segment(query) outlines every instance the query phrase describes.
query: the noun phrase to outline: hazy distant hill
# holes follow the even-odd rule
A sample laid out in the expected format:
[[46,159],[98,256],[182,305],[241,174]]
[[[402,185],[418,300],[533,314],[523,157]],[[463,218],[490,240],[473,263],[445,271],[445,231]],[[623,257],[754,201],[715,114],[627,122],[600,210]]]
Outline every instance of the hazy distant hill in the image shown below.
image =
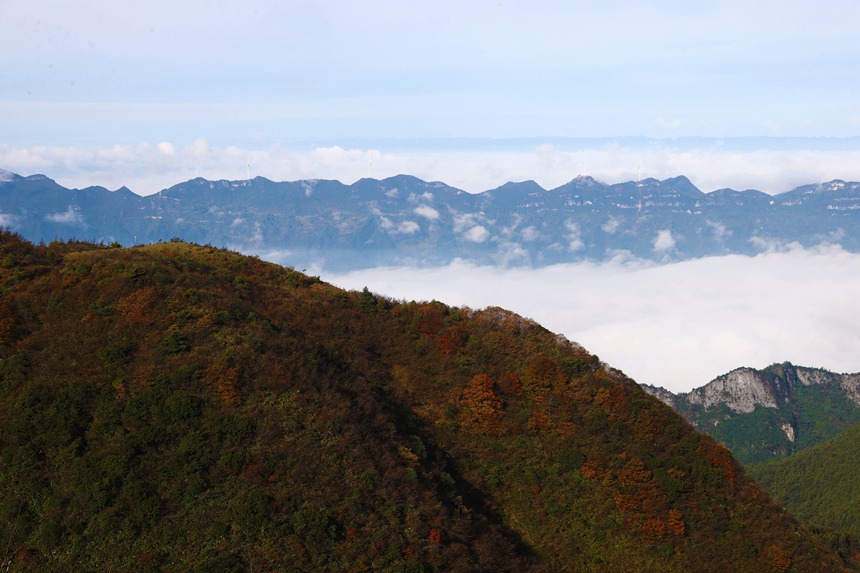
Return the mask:
[[674,408],[701,430],[708,433],[725,445],[745,464],[789,455],[822,442],[860,421],[860,374],[839,374],[820,369],[806,368],[784,363],[773,365],[765,369],[739,368],[687,393],[675,395],[665,389],[643,386],[646,390]]
[[222,250],[173,242],[121,250],[74,242],[35,246],[0,232],[0,569],[7,571],[711,571],[839,571],[840,560],[757,487],[726,449],[698,432],[673,411],[580,347],[498,307],[477,311],[438,303],[399,303],[368,292],[346,292],[295,271]]
[[143,198],[124,188],[113,192],[100,187],[66,189],[41,174],[25,177],[0,170],[0,223],[35,242],[71,238],[127,245],[151,243],[181,237],[185,240],[259,254],[278,252],[279,261],[300,268],[320,263],[330,270],[397,264],[439,265],[459,258],[483,264],[522,264],[541,265],[580,260],[602,260],[624,253],[659,262],[733,253],[754,254],[778,244],[798,243],[806,246],[837,242],[850,251],[860,251],[860,184],[838,181],[802,187],[773,197],[758,191],[719,190],[704,194],[685,177],[606,185],[588,177],[578,177],[556,189],[546,190],[533,181],[513,183],[472,195],[438,182],[426,182],[404,174],[383,180],[363,179],[351,185],[325,180],[274,182],[261,177],[240,181],[193,179]]

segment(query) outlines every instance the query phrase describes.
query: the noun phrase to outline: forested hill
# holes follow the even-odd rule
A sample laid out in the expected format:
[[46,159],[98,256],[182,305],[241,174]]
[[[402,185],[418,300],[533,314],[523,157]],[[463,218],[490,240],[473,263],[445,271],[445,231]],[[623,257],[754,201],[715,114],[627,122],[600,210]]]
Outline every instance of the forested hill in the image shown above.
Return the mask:
[[453,308],[439,302],[403,304],[368,292],[346,292],[297,272],[223,250],[175,242],[125,249],[70,242],[34,246],[5,231],[0,236],[0,571],[52,571],[839,571],[844,563],[754,484],[728,451],[585,350],[506,310]]
[[133,246],[178,238],[272,257],[297,268],[319,268],[335,271],[382,265],[443,265],[458,259],[481,264],[526,265],[538,266],[584,260],[601,261],[623,254],[660,262],[729,254],[755,255],[789,243],[807,246],[838,243],[851,252],[860,252],[860,183],[837,180],[801,187],[773,196],[759,191],[723,189],[704,193],[685,177],[607,184],[581,176],[548,191],[533,181],[511,183],[473,195],[439,182],[428,182],[404,174],[381,180],[364,178],[349,185],[329,180],[277,182],[261,177],[238,181],[191,179],[144,198],[123,187],[112,192],[102,187],[68,189],[43,175],[20,176],[0,169],[0,222],[33,242],[78,239]]
[[750,470],[768,491],[804,520],[811,524],[850,532],[860,540],[860,424],[856,424],[830,440],[788,457],[750,466]]

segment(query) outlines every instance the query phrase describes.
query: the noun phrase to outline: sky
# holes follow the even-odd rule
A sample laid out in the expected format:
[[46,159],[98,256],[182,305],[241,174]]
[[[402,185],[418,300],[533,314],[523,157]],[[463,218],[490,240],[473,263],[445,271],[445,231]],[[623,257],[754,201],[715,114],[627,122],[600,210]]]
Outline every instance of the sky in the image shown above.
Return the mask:
[[[273,180],[382,178],[404,173],[476,193],[513,181],[534,180],[549,190],[583,173],[609,184],[645,177],[667,178],[684,175],[705,192],[727,187],[781,193],[807,183],[860,179],[860,48],[856,38],[860,3],[846,0],[701,0],[528,0],[326,1],[0,0],[0,168],[24,175],[44,173],[67,187],[103,186],[147,195],[194,177],[237,179],[260,175]],[[567,335],[639,379],[678,388],[713,377],[739,365],[760,367],[782,360],[860,372],[850,296],[857,273],[832,277],[833,261],[856,270],[856,257],[844,253],[795,251],[748,259],[730,257],[651,268],[639,265],[575,266],[530,271],[537,280],[516,274],[527,270],[461,267],[429,271],[387,270],[342,280],[395,296],[418,299],[426,282],[443,289],[427,296],[480,306],[481,302],[506,306]],[[686,370],[669,372],[667,355],[689,352]],[[571,292],[561,307],[555,300]],[[522,291],[523,283],[542,289]]]
[[23,174],[46,172],[68,187],[125,185],[143,196],[192,177],[243,179],[248,171],[271,179],[334,178],[348,183],[365,176],[381,178],[404,172],[478,193],[512,180],[534,179],[549,189],[584,173],[611,184],[643,175],[664,178],[684,174],[705,191],[729,187],[778,193],[806,183],[836,178],[860,179],[860,43],[855,42],[860,3],[845,1],[531,1],[200,1],[0,0],[0,167]]

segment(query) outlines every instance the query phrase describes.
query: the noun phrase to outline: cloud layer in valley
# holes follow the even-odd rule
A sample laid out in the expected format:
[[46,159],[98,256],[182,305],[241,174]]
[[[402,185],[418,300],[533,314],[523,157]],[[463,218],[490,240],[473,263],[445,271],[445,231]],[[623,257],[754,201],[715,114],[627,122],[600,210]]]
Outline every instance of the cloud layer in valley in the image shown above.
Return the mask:
[[364,288],[399,299],[414,300],[439,300],[453,305],[473,307],[498,306],[511,309],[578,343],[639,382],[658,385],[677,392],[701,386],[717,376],[740,366],[762,367],[781,361],[844,372],[860,372],[860,307],[855,300],[860,289],[860,255],[847,253],[835,246],[812,250],[796,249],[750,257],[736,256],[716,257],[665,265],[652,265],[636,262],[562,265],[538,269],[506,269],[457,263],[443,268],[421,269],[385,268],[322,277],[339,286],[354,289]]

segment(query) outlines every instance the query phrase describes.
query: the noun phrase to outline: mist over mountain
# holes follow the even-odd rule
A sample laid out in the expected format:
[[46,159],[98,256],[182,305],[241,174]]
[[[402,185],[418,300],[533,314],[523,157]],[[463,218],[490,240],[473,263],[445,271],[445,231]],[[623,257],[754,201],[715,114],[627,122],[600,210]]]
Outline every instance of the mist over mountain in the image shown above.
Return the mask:
[[176,238],[268,256],[295,267],[315,266],[341,271],[385,265],[443,265],[458,259],[483,264],[542,266],[566,262],[631,257],[660,262],[729,254],[755,254],[789,244],[804,246],[835,243],[852,252],[860,251],[860,184],[838,180],[805,186],[772,196],[758,191],[722,189],[704,194],[686,176],[607,184],[582,176],[549,191],[532,181],[512,183],[473,195],[439,182],[427,182],[404,174],[382,180],[362,179],[350,185],[331,180],[271,181],[262,177],[238,181],[193,179],[142,198],[124,187],[112,192],[102,187],[66,189],[44,175],[21,176],[5,171],[0,179],[0,223],[34,242],[71,238],[129,245],[151,243]]

